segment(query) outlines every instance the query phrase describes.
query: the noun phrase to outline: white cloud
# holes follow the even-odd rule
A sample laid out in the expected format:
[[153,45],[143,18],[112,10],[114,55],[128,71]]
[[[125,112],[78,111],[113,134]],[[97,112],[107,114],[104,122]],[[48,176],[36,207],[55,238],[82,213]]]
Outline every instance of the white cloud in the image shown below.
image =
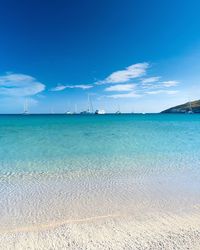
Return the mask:
[[152,77],[146,78],[142,80],[142,83],[149,83],[158,82],[159,81],[161,77],[157,76],[156,77]]
[[93,87],[92,85],[59,85],[51,89],[51,91],[61,91],[68,88],[72,89],[76,88],[85,89],[89,89]]
[[74,88],[87,89],[93,88],[93,86],[91,85],[76,85],[72,86],[67,86],[67,88]]
[[106,88],[105,91],[110,91],[108,92],[115,91],[119,92],[122,91],[131,91],[137,86],[134,84],[117,84],[119,85],[114,85]]
[[147,89],[159,89],[164,87],[167,88],[174,87],[178,85],[180,83],[177,81],[170,81],[156,82],[156,85],[153,81],[153,78],[151,83],[151,78],[149,82],[148,79],[148,78],[146,79],[144,79],[148,81],[143,82],[145,81],[143,79],[142,84],[142,88]]
[[141,88],[146,89],[155,89],[160,88],[160,85],[152,83],[143,83],[141,87]]
[[22,74],[7,73],[9,74],[2,76],[0,76],[0,95],[15,96],[31,96],[41,92],[45,89],[45,85],[40,82],[39,82],[33,77],[28,75]]
[[162,81],[164,82],[159,82],[163,85],[161,86],[168,87],[173,87],[178,85],[180,83],[177,81]]
[[172,95],[177,93],[180,91],[174,90],[156,90],[154,91],[150,91],[146,92],[146,94],[153,95],[161,94],[165,94]]
[[122,70],[114,72],[105,79],[106,80],[96,82],[97,85],[112,83],[120,83],[127,82],[132,79],[135,78],[139,77],[146,74],[146,71],[149,66],[149,64],[145,62],[144,63],[140,63],[134,64],[128,67],[124,70]]
[[127,93],[123,94],[125,93],[121,94],[115,94],[107,96],[108,97],[116,99],[123,98],[136,98],[142,96],[138,94],[132,91],[132,92]]
[[59,85],[51,89],[51,91],[61,91],[67,88],[66,87],[65,85]]

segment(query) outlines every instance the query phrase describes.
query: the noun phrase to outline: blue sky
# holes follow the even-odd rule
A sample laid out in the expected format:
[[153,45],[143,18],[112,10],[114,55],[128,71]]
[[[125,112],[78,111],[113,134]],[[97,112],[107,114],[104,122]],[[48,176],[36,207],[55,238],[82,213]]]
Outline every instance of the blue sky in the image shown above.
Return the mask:
[[150,0],[84,0],[42,0],[0,0],[0,113],[19,113],[23,111],[24,99],[29,98],[31,112],[46,113],[52,109],[56,112],[64,112],[68,109],[74,110],[76,104],[80,112],[87,107],[87,95],[90,95],[94,108],[103,108],[108,112],[116,111],[119,105],[122,112],[157,112],[174,105],[191,100],[200,99],[200,2],[196,0],[169,1]]

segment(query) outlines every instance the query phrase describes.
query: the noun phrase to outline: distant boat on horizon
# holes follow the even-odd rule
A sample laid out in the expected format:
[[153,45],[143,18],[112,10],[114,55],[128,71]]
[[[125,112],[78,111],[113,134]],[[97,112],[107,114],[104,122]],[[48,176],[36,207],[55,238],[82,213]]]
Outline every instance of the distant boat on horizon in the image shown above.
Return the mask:
[[29,115],[29,105],[27,97],[24,102],[24,109],[22,115]]
[[192,109],[191,101],[189,101],[189,109],[187,113],[189,114],[193,114],[194,113]]
[[92,102],[90,96],[90,94],[88,94],[87,101],[87,109],[81,112],[80,113],[80,114],[85,115],[93,114],[93,107]]
[[74,114],[70,111],[66,111],[65,114],[67,115],[69,115]]
[[67,115],[71,115],[72,113],[70,110],[70,105],[71,107],[70,102],[69,100],[68,103],[65,113]]
[[106,114],[105,110],[101,109],[100,110],[96,110],[95,113],[95,114],[99,115],[103,115]]
[[73,115],[78,114],[77,108],[77,104],[75,104],[74,107],[74,112],[71,114],[75,114]]
[[131,114],[135,114],[135,112],[134,107],[131,112]]
[[120,115],[121,114],[120,105],[118,103],[118,109],[115,113],[115,114]]

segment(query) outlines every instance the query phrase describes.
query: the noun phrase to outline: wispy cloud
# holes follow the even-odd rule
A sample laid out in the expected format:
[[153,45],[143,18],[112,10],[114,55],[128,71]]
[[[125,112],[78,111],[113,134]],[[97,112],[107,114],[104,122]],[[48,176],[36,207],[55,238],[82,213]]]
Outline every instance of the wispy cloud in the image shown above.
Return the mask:
[[[108,77],[104,80],[100,82],[97,83],[99,84],[103,84],[108,83],[113,84],[110,86],[105,88],[104,91],[109,92],[116,92],[111,95],[106,96],[112,98],[132,98],[144,96],[149,95],[157,95],[162,94],[173,95],[177,93],[179,91],[172,89],[179,84],[179,82],[174,80],[166,81],[160,81],[161,77],[162,76],[155,76],[143,78],[135,79],[135,84],[129,82],[133,78],[139,77],[142,75],[147,74],[147,70],[150,64],[146,63],[141,63],[139,64],[135,64],[131,66],[130,66],[124,70],[118,71],[113,73]],[[120,84],[112,85],[115,83],[119,83]],[[123,93],[123,92],[127,92],[128,93]],[[166,88],[170,88],[169,90]],[[117,93],[120,92],[122,93]]]
[[67,88],[66,87],[65,85],[59,85],[51,89],[51,91],[61,91]]
[[180,91],[174,90],[156,90],[154,91],[148,91],[145,93],[151,95],[164,94],[173,95],[178,93]]
[[132,91],[132,92],[120,94],[115,94],[107,96],[108,97],[116,99],[123,98],[135,98],[140,97],[142,96],[136,93],[137,92]]
[[105,91],[112,92],[112,91],[121,92],[131,91],[137,86],[134,84],[119,84],[117,85],[110,86],[106,88],[105,87]]
[[159,81],[161,77],[159,76],[155,76],[157,77],[151,77],[142,79],[142,83],[146,83],[144,84],[149,83],[158,82]]
[[161,86],[168,87],[173,87],[178,85],[180,83],[177,81],[172,80],[174,81],[167,81],[159,82],[163,85]]
[[85,90],[85,89],[89,89],[93,87],[93,85],[57,85],[57,86],[51,89],[51,91],[61,91],[68,88],[69,89],[73,89],[77,88]]
[[121,70],[114,72],[106,78],[104,80],[96,82],[97,85],[117,83],[122,83],[127,82],[135,78],[141,77],[142,76],[146,74],[146,70],[148,69],[149,65],[148,63],[144,62],[145,63],[140,63],[134,64],[130,66],[123,70]]
[[8,74],[1,76],[0,77],[0,95],[11,96],[32,96],[43,91],[45,89],[45,85],[42,83],[38,81],[33,77],[28,75],[23,74],[19,74],[9,73]]
[[180,82],[173,80],[169,80],[171,81],[164,81],[162,82],[158,81],[154,82],[156,81],[152,82],[154,81],[150,82],[142,82],[142,88],[147,89],[157,89],[165,87],[163,88],[169,88],[177,86],[179,83]]

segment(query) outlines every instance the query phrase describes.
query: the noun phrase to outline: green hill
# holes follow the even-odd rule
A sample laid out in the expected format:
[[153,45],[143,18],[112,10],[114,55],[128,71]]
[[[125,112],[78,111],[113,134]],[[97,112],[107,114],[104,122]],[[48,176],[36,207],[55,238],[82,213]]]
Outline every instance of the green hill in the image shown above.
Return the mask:
[[194,113],[200,113],[200,100],[196,100],[198,101],[188,102],[187,103],[176,106],[173,107],[165,110],[160,113],[186,113],[192,111]]

